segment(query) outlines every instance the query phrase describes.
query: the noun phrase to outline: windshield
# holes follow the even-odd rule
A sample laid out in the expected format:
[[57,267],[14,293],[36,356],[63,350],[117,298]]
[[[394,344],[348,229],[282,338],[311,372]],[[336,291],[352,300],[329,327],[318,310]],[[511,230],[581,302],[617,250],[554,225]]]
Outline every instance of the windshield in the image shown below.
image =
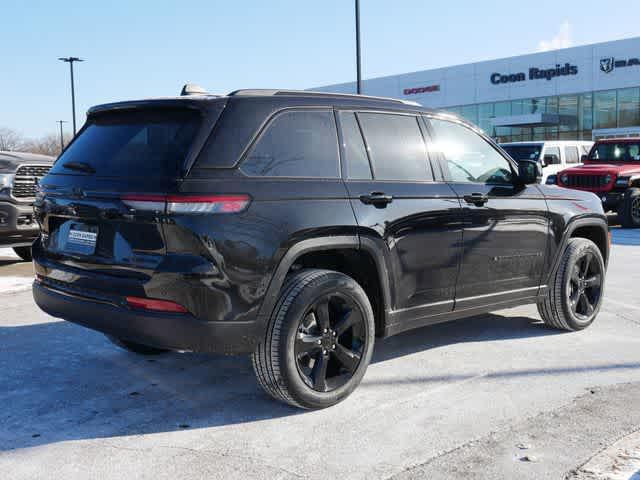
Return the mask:
[[590,154],[588,159],[592,160],[620,162],[627,162],[640,161],[640,140],[636,142],[605,143],[596,145]]
[[530,160],[539,161],[542,148],[542,144],[531,144],[527,145],[502,145],[502,147],[513,159],[517,161],[522,160]]
[[58,159],[50,173],[58,174],[91,175],[113,177],[176,177],[187,155],[200,123],[199,112],[181,109],[161,110],[154,110],[131,112],[108,112],[90,118],[87,125],[64,153]]

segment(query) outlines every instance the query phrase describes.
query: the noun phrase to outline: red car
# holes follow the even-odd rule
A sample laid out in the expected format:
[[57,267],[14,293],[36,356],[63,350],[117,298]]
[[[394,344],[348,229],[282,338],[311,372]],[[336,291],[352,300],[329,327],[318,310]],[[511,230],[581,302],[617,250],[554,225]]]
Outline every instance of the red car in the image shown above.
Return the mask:
[[557,184],[562,187],[593,192],[600,197],[605,211],[618,212],[622,227],[640,227],[640,138],[601,139],[595,143],[588,155],[582,156],[583,165],[563,170],[557,175]]

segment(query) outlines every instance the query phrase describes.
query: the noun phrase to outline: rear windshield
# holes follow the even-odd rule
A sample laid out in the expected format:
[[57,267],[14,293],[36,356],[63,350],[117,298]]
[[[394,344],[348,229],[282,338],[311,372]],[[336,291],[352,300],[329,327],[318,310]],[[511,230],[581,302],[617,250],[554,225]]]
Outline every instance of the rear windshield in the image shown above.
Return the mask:
[[178,176],[200,124],[199,112],[190,110],[157,109],[152,111],[120,112],[103,113],[90,118],[86,126],[75,140],[56,162],[51,173],[64,174],[91,175],[113,177],[125,176],[130,177],[173,177]]
[[502,145],[502,147],[513,159],[517,161],[522,160],[530,160],[539,161],[542,149],[542,145],[534,145]]
[[589,160],[601,160],[619,162],[625,162],[640,161],[640,141],[636,142],[604,143],[595,146],[589,156]]

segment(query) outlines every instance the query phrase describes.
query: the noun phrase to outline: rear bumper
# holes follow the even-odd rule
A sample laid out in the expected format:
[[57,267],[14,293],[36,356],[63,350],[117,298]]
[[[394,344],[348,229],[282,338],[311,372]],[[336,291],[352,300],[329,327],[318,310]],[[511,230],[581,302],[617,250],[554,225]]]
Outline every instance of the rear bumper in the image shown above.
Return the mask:
[[0,246],[26,246],[31,245],[38,234],[39,229],[34,217],[32,205],[19,205],[3,201],[0,201]]
[[245,322],[208,322],[200,320],[189,314],[171,314],[142,311],[65,292],[36,281],[33,286],[33,295],[36,303],[42,310],[52,316],[66,320],[100,332],[135,342],[159,348],[200,352],[212,352],[230,354],[253,352],[263,333],[262,327],[257,321]]

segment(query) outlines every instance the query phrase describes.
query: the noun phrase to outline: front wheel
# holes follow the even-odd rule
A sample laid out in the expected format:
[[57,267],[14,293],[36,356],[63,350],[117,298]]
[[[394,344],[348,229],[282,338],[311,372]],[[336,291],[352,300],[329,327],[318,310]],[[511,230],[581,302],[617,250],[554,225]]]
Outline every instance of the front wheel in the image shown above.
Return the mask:
[[364,375],[372,355],[375,333],[373,312],[368,297],[360,285],[350,277],[338,272],[326,270],[308,269],[297,273],[285,283],[271,317],[265,336],[252,356],[254,370],[261,386],[273,397],[294,406],[310,409],[324,408],[336,404],[345,398],[357,387]]
[[631,188],[626,192],[620,209],[618,213],[620,222],[623,228],[635,228],[640,227],[640,188]]
[[549,285],[548,292],[543,302],[538,304],[538,310],[543,320],[546,324],[555,328],[572,331],[584,329],[592,323],[600,310],[603,298],[605,275],[605,267],[603,258],[599,249],[592,241],[582,238],[571,238],[568,243],[562,256],[558,269]]

